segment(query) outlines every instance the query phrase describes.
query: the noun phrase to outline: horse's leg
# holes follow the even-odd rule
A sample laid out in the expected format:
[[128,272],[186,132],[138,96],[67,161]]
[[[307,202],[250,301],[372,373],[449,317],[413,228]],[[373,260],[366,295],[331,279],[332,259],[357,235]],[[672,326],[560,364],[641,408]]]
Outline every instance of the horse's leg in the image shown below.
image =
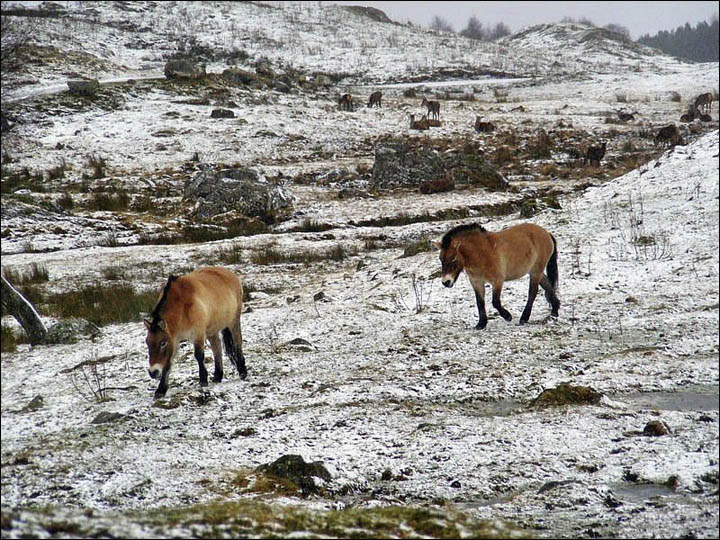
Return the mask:
[[496,284],[493,284],[492,303],[493,306],[503,318],[507,321],[512,321],[512,315],[502,306],[500,298],[502,290],[503,283],[502,281]]
[[164,397],[168,389],[168,382],[170,369],[171,365],[171,361],[168,361],[163,368],[161,375],[160,382],[154,394],[154,399],[158,399]]
[[560,301],[557,297],[556,292],[552,286],[549,280],[545,274],[543,274],[539,283],[543,288],[545,292],[545,297],[548,302],[551,306],[551,317],[558,317],[558,313],[560,305]]
[[208,337],[208,339],[213,353],[214,365],[214,372],[213,381],[217,383],[221,382],[223,378],[222,349],[221,344],[220,337],[216,334]]
[[244,354],[242,351],[242,335],[240,314],[239,313],[231,330],[235,349],[235,364],[241,379],[245,379],[247,376],[247,372]]
[[476,326],[476,329],[485,329],[488,320],[485,307],[484,290],[484,284],[481,284],[480,287],[477,287],[473,284],[478,312],[479,320]]
[[537,279],[534,279],[531,275],[530,279],[528,296],[526,305],[521,315],[519,323],[523,324],[527,323],[530,317],[532,309],[538,290],[539,283]]
[[204,343],[205,339],[204,338],[194,343],[194,355],[199,367],[199,378],[201,387],[208,387],[208,374],[207,370],[205,366],[204,349]]

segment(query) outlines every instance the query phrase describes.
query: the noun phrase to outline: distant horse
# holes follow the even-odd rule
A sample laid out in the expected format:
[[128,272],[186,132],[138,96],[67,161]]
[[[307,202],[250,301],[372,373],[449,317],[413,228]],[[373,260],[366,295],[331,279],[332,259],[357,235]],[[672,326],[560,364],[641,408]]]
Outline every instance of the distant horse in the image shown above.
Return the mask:
[[339,100],[339,106],[340,110],[351,111],[351,113],[354,109],[353,104],[353,98],[351,94],[343,94]]
[[369,108],[376,106],[381,108],[382,106],[381,101],[382,103],[382,92],[378,91],[376,91],[371,94],[370,93],[369,100],[367,106]]
[[410,129],[421,130],[425,130],[429,129],[430,125],[428,118],[424,115],[420,120],[414,120],[414,114],[410,114]]
[[223,377],[222,350],[219,336],[221,332],[226,354],[237,369],[241,378],[245,379],[247,375],[244,356],[242,352],[242,338],[240,321],[243,305],[243,287],[238,275],[222,267],[205,267],[179,277],[170,276],[158,301],[150,316],[144,320],[147,331],[146,341],[149,355],[149,373],[152,379],[161,379],[154,395],[155,399],[165,396],[168,388],[168,379],[174,356],[181,341],[191,341],[194,346],[194,356],[198,363],[200,384],[203,388],[208,385],[208,373],[205,365],[204,352],[206,339],[211,345],[215,366],[213,380],[220,383]]
[[429,118],[431,118],[439,120],[440,110],[440,103],[437,101],[428,100],[424,97],[421,105],[427,108]]
[[491,132],[496,129],[495,125],[491,122],[484,122],[481,120],[481,116],[476,116],[474,127],[476,132]]
[[584,160],[583,164],[585,165],[589,162],[591,166],[595,162],[599,168],[600,162],[605,155],[607,143],[604,140],[600,146],[592,146],[588,147],[586,151],[584,156]]
[[682,138],[678,127],[674,124],[669,124],[669,125],[662,127],[654,137],[654,141],[655,145],[660,144],[664,147],[666,142],[671,146],[683,144]]
[[512,315],[501,305],[501,294],[504,281],[520,279],[529,273],[530,279],[527,302],[519,321],[522,325],[529,320],[539,285],[544,289],[546,298],[551,306],[551,317],[558,317],[560,302],[557,296],[558,274],[556,241],[552,234],[537,225],[528,223],[514,226],[496,233],[488,231],[478,224],[462,225],[452,229],[444,235],[439,245],[443,285],[448,288],[453,286],[461,272],[465,271],[474,289],[479,318],[476,329],[485,329],[488,320],[485,309],[485,283],[492,285],[492,305],[506,321],[512,320]]
[[634,112],[630,113],[623,111],[617,111],[618,116],[619,120],[623,122],[632,121],[634,120],[634,116],[639,114],[638,112]]
[[703,109],[705,113],[710,113],[712,109],[713,94],[709,92],[698,95],[695,99],[694,106],[697,111],[703,111]]

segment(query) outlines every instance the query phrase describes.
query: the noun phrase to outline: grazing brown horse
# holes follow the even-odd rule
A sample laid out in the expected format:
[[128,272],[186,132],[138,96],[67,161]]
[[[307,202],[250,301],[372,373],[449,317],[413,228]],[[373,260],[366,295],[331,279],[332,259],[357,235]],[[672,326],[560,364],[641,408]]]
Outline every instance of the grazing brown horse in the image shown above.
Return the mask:
[[429,118],[435,119],[439,120],[440,112],[440,104],[438,101],[434,101],[428,100],[424,97],[421,105],[427,108]]
[[678,127],[674,124],[670,124],[661,128],[655,136],[654,141],[654,145],[660,144],[664,147],[667,142],[671,146],[682,145],[683,141]]
[[698,95],[695,99],[694,104],[696,111],[703,111],[703,109],[706,114],[712,111],[713,94],[709,92]]
[[462,225],[452,229],[444,235],[439,245],[442,268],[442,282],[445,287],[452,287],[461,272],[465,271],[474,289],[479,318],[476,329],[485,329],[488,320],[485,309],[485,283],[492,285],[492,305],[506,321],[512,320],[512,315],[501,305],[501,294],[504,281],[520,279],[529,273],[530,279],[527,302],[520,318],[520,325],[529,320],[539,285],[544,289],[546,298],[551,306],[551,317],[558,317],[560,302],[557,296],[558,279],[557,252],[556,240],[548,231],[534,224],[525,223],[496,232],[488,231],[478,224]]
[[240,321],[243,305],[243,289],[239,277],[231,271],[221,267],[205,267],[179,277],[170,276],[157,303],[150,316],[144,320],[147,330],[146,342],[149,355],[149,373],[152,379],[161,379],[154,395],[155,399],[165,396],[168,388],[168,378],[174,356],[181,341],[191,341],[194,346],[194,355],[199,367],[200,386],[208,386],[208,374],[205,364],[204,352],[206,339],[210,343],[215,365],[213,381],[220,383],[223,377],[222,352],[220,337],[221,332],[226,353],[243,379],[248,375],[242,350],[242,338]]
[[340,110],[351,111],[351,113],[354,109],[353,104],[353,98],[351,94],[343,94],[339,99],[339,106]]
[[378,91],[376,91],[371,94],[370,93],[369,100],[367,106],[369,108],[373,107],[374,105],[381,108],[382,106],[381,101],[382,103],[382,92]]

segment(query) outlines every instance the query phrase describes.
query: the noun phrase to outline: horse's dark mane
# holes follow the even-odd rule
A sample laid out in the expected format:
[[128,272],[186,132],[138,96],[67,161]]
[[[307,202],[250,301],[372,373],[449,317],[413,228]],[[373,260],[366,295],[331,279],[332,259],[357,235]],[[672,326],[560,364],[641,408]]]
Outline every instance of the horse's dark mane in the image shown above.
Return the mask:
[[164,289],[161,297],[151,314],[151,318],[152,320],[150,330],[155,332],[158,328],[159,321],[161,320],[160,312],[165,306],[170,288],[171,284],[176,280],[177,280],[177,276],[170,275]]
[[487,232],[487,230],[478,223],[469,224],[461,225],[457,226],[446,233],[443,237],[441,241],[441,249],[447,249],[450,245],[451,241],[456,235],[475,230],[479,232]]

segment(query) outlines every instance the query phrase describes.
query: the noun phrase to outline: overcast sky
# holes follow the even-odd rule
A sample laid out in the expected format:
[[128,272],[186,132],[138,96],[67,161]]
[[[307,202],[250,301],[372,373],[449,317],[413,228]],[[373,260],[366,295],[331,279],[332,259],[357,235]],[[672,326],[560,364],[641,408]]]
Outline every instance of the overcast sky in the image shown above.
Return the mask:
[[654,35],[661,30],[672,30],[687,23],[694,27],[699,21],[709,21],[712,16],[718,13],[718,1],[680,1],[658,2],[626,1],[569,1],[547,2],[507,1],[476,1],[472,2],[450,1],[338,1],[325,3],[372,6],[382,10],[394,21],[405,23],[409,22],[427,27],[436,15],[440,16],[459,32],[465,28],[470,17],[474,15],[486,28],[502,22],[515,32],[526,26],[543,23],[558,22],[565,16],[575,19],[587,18],[600,27],[613,22],[629,29],[632,40],[646,34]]

